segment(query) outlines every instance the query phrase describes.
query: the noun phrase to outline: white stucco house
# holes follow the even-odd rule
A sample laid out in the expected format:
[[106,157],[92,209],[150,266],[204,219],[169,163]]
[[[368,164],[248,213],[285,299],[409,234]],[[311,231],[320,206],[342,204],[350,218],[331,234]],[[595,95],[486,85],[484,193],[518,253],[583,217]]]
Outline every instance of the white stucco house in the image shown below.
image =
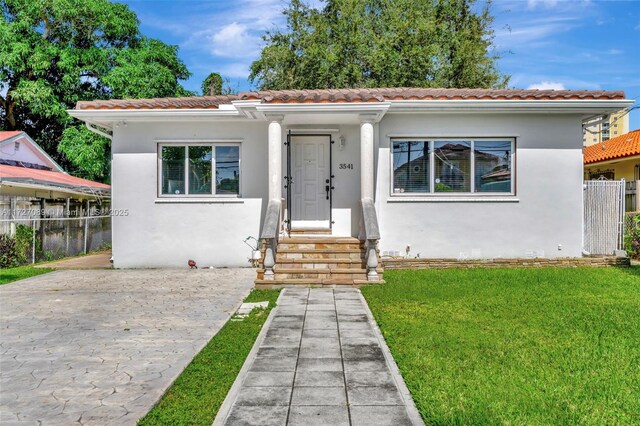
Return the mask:
[[[370,200],[379,231],[378,246],[381,255],[435,258],[464,258],[581,257],[582,244],[583,121],[627,107],[633,102],[617,91],[583,91],[397,88],[387,89],[304,90],[247,92],[231,96],[80,102],[69,113],[112,140],[113,255],[115,267],[185,267],[187,259],[195,259],[199,265],[246,266],[251,253],[243,241],[248,237],[269,236],[264,227],[273,227],[277,236],[300,230],[325,237],[355,237],[378,240],[374,227],[363,234],[361,200]],[[270,224],[266,213],[270,200],[280,205],[278,219]]]

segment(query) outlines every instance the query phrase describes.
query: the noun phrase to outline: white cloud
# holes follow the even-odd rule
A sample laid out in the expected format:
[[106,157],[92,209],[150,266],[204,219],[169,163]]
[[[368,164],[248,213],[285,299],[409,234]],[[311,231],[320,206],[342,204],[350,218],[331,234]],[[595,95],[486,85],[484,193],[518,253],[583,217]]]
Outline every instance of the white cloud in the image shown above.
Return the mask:
[[572,16],[557,16],[551,17],[547,16],[543,18],[532,18],[515,20],[506,27],[495,32],[495,43],[498,48],[514,48],[522,46],[530,49],[533,42],[539,46],[543,44],[553,42],[556,34],[569,31],[578,24],[578,17]]
[[234,78],[248,78],[249,74],[250,62],[233,62],[231,63],[225,64],[219,67],[219,72],[223,77]]
[[558,1],[556,0],[528,0],[527,4],[529,9],[535,9],[539,3],[543,5],[547,8],[551,8],[555,7],[558,3]]
[[212,54],[223,57],[254,57],[258,51],[260,40],[259,36],[249,33],[247,25],[232,22],[210,36],[209,40],[213,43]]
[[624,53],[624,51],[620,49],[611,48],[613,49],[609,49],[606,53],[610,55],[620,55]]
[[542,81],[542,82],[534,84],[532,84],[526,89],[550,90],[564,90],[566,89],[563,83],[557,82],[546,81]]

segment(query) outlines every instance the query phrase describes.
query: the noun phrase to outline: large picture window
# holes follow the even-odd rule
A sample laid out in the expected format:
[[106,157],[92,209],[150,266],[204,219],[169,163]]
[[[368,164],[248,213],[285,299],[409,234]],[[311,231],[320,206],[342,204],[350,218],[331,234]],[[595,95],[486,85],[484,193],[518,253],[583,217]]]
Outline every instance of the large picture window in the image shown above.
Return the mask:
[[187,144],[183,145],[173,144],[159,145],[159,156],[160,196],[185,196],[238,196],[240,192],[240,146],[236,144]]
[[392,191],[393,195],[412,194],[432,194],[511,193],[515,193],[513,164],[514,140],[471,139],[467,140],[458,139],[414,140],[392,140],[392,162],[393,174]]

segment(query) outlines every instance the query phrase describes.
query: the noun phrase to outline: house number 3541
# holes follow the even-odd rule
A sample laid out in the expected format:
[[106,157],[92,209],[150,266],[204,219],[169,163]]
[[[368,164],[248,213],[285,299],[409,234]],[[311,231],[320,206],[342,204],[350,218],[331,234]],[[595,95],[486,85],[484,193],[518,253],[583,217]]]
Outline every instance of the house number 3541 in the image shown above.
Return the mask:
[[340,163],[339,165],[339,169],[349,169],[353,170],[354,168],[353,163]]

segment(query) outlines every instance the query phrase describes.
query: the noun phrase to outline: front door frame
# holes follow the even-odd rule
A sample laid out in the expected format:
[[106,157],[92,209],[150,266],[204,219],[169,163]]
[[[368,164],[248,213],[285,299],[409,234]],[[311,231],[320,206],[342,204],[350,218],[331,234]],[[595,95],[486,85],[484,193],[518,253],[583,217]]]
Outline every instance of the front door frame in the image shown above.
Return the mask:
[[328,186],[329,204],[329,228],[331,231],[333,225],[332,214],[333,200],[334,180],[335,176],[333,173],[332,154],[334,141],[331,133],[294,133],[289,128],[287,135],[285,144],[286,148],[286,176],[284,176],[286,193],[287,217],[286,222],[287,226],[287,230],[290,234],[292,227],[292,190],[295,183],[292,175],[291,152],[292,137],[327,137],[329,141],[329,179],[325,179],[325,185]]

